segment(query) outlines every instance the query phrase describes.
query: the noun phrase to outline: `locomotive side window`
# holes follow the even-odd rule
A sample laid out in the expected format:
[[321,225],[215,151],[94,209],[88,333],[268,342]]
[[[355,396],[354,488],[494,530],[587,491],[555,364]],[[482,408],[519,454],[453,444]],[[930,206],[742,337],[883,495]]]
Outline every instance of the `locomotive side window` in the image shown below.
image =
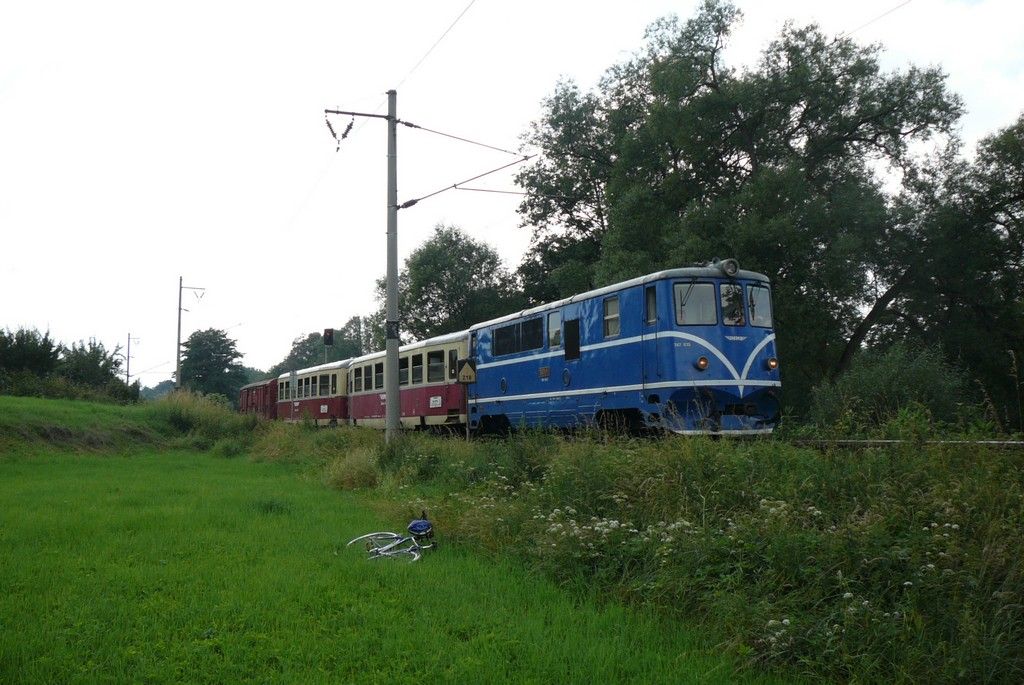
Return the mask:
[[494,329],[492,336],[492,352],[494,356],[498,356],[515,353],[518,349],[519,326],[518,323]]
[[565,333],[564,347],[565,349],[564,355],[566,360],[574,360],[580,358],[580,330],[579,319],[574,319],[564,321]]
[[522,322],[521,327],[521,345],[519,351],[532,350],[542,348],[544,344],[543,319],[539,317]]
[[747,290],[750,319],[751,325],[761,327],[772,327],[772,310],[769,289],[763,286],[750,285]]
[[645,323],[649,325],[657,322],[657,308],[656,287],[652,285],[645,288]]
[[445,377],[445,363],[443,350],[436,350],[427,353],[427,381],[432,383],[443,381]]
[[717,323],[717,317],[714,285],[710,283],[702,283],[690,282],[688,283],[675,283],[674,288],[676,319],[677,325],[713,325]]
[[409,381],[409,357],[402,357],[399,361],[399,385],[402,386],[408,385]]
[[742,292],[742,286],[735,284],[721,284],[721,302],[723,321],[724,325],[740,326],[745,325],[745,317]]
[[548,314],[548,342],[549,348],[555,348],[560,347],[562,343],[561,324],[561,313],[556,311]]
[[353,372],[353,377],[354,391],[358,392],[362,391],[363,387],[362,376],[362,367],[356,367]]
[[412,370],[411,383],[415,384],[423,382],[423,354],[417,354],[412,356]]
[[620,332],[619,299],[617,295],[604,300],[603,305],[603,330],[604,338],[618,336]]
[[382,362],[374,365],[374,388],[380,389],[384,387],[384,365]]

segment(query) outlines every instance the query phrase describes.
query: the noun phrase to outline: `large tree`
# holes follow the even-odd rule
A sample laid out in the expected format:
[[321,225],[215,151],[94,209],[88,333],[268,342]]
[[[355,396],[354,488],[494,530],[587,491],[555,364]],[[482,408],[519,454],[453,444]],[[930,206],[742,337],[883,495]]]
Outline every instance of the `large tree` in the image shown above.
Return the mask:
[[229,338],[223,330],[215,329],[208,329],[194,332],[183,345],[184,350],[181,367],[182,378],[180,379],[182,386],[190,390],[207,394],[220,394],[229,398],[232,402],[237,401],[238,391],[247,382],[247,374],[238,360],[243,356],[237,351],[235,341]]
[[[917,170],[914,144],[949,138],[962,110],[960,100],[946,89],[944,74],[936,68],[884,72],[878,62],[878,46],[860,46],[848,38],[827,36],[817,27],[787,25],[752,68],[738,69],[725,64],[723,52],[740,12],[728,2],[706,0],[691,20],[663,19],[650,27],[645,48],[630,60],[610,68],[594,93],[582,94],[573,83],[560,82],[527,139],[542,150],[541,160],[518,176],[528,194],[521,208],[526,224],[534,227],[534,247],[520,268],[530,298],[545,299],[659,269],[733,255],[745,267],[767,273],[774,281],[780,348],[785,356],[789,399],[803,397],[810,386],[836,368],[868,312],[903,275],[892,263],[900,256],[885,248],[900,225],[893,217],[892,199],[883,189],[883,180]],[[535,278],[547,270],[554,278]]]
[[[433,235],[407,258],[399,278],[399,306],[403,330],[408,340],[418,340],[464,329],[473,324],[512,312],[523,304],[514,279],[504,267],[496,250],[483,242],[475,240],[456,227],[438,225]],[[385,284],[382,278],[378,283],[378,301],[382,306],[385,300]],[[378,317],[383,321],[382,307]]]

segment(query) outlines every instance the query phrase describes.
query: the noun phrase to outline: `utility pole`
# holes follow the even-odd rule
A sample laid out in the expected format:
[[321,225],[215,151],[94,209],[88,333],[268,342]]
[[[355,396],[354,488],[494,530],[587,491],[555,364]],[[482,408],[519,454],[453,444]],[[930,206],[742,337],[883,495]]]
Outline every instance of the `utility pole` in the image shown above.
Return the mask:
[[[130,362],[131,356],[130,354],[132,338],[131,334],[129,331],[128,338],[126,356],[126,378],[125,383],[130,386]],[[138,338],[134,339],[138,342],[139,340]]]
[[397,241],[397,170],[396,147],[397,116],[396,109],[396,91],[390,89],[387,93],[388,99],[388,173],[387,196],[387,262],[386,285],[386,354],[385,367],[386,417],[386,441],[390,442],[398,437],[400,429],[400,401],[398,372],[399,360],[399,335]]
[[205,292],[205,288],[197,287],[183,286],[183,277],[179,276],[179,297],[178,302],[177,325],[176,365],[175,382],[175,390],[180,390],[181,384],[181,314],[183,310],[182,303],[182,294],[184,289]]
[[[399,353],[398,273],[397,262],[397,179],[396,134],[397,129],[396,90],[388,90],[388,115],[338,110],[325,110],[325,114],[386,119],[388,123],[387,134],[388,165],[387,174],[387,254],[385,326],[386,342],[385,375],[386,429],[385,435],[388,442],[398,437],[401,425],[398,373]],[[334,130],[328,119],[327,124],[333,136]],[[348,130],[339,139],[344,139]]]

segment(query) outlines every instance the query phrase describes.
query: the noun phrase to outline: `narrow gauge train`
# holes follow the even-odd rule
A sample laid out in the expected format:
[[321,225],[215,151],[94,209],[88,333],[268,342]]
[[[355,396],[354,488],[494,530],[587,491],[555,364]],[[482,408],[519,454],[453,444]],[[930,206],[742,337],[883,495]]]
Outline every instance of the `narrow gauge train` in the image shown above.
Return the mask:
[[[400,350],[401,417],[403,427],[466,426],[477,432],[503,431],[516,426],[569,427],[584,425],[619,426],[635,430],[657,429],[686,434],[754,434],[771,432],[779,421],[781,384],[776,353],[769,282],[763,274],[740,270],[734,259],[703,266],[662,271],[472,326],[469,330],[403,346]],[[240,407],[272,417],[295,421],[304,416],[328,423],[340,422],[382,428],[384,424],[384,351],[296,372],[243,388]],[[476,381],[465,386],[457,383],[457,361],[467,358],[476,364]],[[276,407],[267,408],[267,397],[277,397]]]

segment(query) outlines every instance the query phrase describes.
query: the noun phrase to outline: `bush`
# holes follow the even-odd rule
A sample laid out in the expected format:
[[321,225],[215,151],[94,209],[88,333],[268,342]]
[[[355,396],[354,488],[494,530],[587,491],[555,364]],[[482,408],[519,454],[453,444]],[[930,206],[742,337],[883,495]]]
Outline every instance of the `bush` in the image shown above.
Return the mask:
[[814,389],[812,397],[811,419],[817,426],[835,429],[842,433],[871,432],[900,416],[901,412],[911,411],[919,416],[926,416],[929,428],[944,424],[965,424],[974,420],[978,410],[969,404],[967,375],[947,362],[937,350],[928,347],[915,353],[900,343],[883,352],[871,351],[862,353],[853,362],[849,370],[833,382],[825,381]]
[[230,403],[226,403],[218,396],[203,396],[184,391],[177,391],[146,405],[146,411],[157,423],[167,426],[170,432],[184,435],[194,440],[197,447],[208,448],[222,438],[246,438],[260,422],[259,417],[253,414],[238,414],[231,409]]
[[374,451],[365,447],[361,447],[350,450],[345,454],[330,461],[325,468],[324,475],[325,482],[332,488],[348,490],[376,487],[377,483],[377,469]]

